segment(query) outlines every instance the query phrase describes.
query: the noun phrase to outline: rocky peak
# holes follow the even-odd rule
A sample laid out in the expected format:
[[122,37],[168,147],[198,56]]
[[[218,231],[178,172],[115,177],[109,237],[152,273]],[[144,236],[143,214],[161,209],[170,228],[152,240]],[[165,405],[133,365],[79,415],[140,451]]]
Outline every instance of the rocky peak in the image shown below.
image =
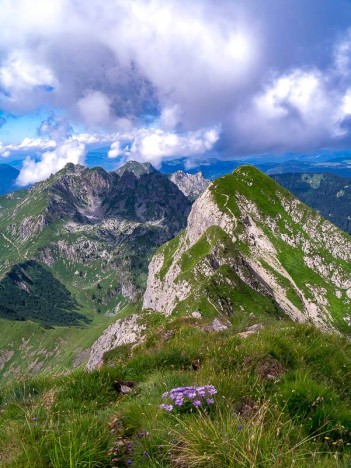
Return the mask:
[[125,172],[129,172],[134,174],[138,178],[143,175],[158,172],[150,163],[146,162],[142,163],[135,161],[128,161],[122,166],[117,170],[115,171],[118,175],[122,176]]
[[170,179],[184,194],[187,197],[192,201],[199,197],[206,189],[209,185],[210,181],[204,178],[202,171],[195,174],[190,174],[180,170],[174,173],[169,176]]
[[[85,290],[90,288],[90,294],[84,292],[82,302],[101,310],[111,304],[111,312],[123,298],[134,300],[145,284],[147,267],[151,256],[155,249],[173,237],[185,227],[191,204],[185,196],[168,178],[157,171],[143,166],[144,174],[125,171],[120,174],[99,168],[88,169],[82,166],[70,164],[45,181],[39,183],[3,204],[8,207],[0,212],[4,235],[0,236],[0,274],[10,270],[14,263],[33,259],[53,270],[57,268],[60,279],[62,264],[65,266],[67,285],[78,284]],[[96,289],[103,279],[107,283],[100,289]]]
[[[147,287],[144,297],[144,307],[168,314],[186,310],[211,310],[211,314],[233,314],[238,306],[238,291],[245,291],[245,298],[256,295],[265,297],[265,308],[284,312],[295,321],[310,321],[323,328],[336,329],[350,333],[351,305],[351,248],[350,237],[345,234],[305,205],[267,176],[251,166],[242,166],[232,173],[213,182],[193,205],[184,234],[162,247],[155,255],[150,265]],[[255,300],[249,307],[257,307]]]

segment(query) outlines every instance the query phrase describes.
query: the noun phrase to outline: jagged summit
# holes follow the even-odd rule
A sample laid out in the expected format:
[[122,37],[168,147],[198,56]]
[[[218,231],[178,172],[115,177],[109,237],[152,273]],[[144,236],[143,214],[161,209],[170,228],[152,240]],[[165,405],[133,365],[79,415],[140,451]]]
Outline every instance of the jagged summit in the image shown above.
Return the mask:
[[350,333],[351,327],[351,242],[348,236],[298,200],[290,193],[253,166],[241,166],[232,173],[213,182],[203,194],[193,205],[185,232],[161,248],[154,257],[149,268],[148,286],[144,298],[144,307],[168,314],[189,312],[193,310],[211,314],[235,314],[237,307],[244,307],[249,314],[256,309],[258,300],[264,309],[273,313],[283,312],[296,321],[311,321],[324,328],[334,328]]
[[134,174],[135,176],[139,177],[146,174],[154,173],[158,172],[150,163],[146,162],[142,163],[135,161],[132,160],[127,162],[114,172],[118,173],[117,174],[122,176],[125,172],[130,172]]
[[170,179],[189,199],[193,201],[201,195],[209,185],[210,181],[204,178],[202,171],[195,174],[190,174],[180,170],[168,176]]
[[[109,307],[114,309],[117,300],[135,299],[146,278],[147,265],[153,251],[184,228],[191,203],[171,181],[154,169],[147,171],[147,165],[143,175],[126,170],[119,174],[99,168],[90,169],[80,165],[68,164],[63,169],[48,179],[11,198],[2,197],[4,208],[0,210],[0,219],[2,230],[0,237],[0,275],[6,274],[17,264],[31,259],[45,265],[62,279],[65,284],[83,284],[86,289],[91,288],[89,300],[85,296],[81,303],[101,309]],[[108,283],[107,290],[100,288],[98,296],[95,291],[97,283],[105,278]]]

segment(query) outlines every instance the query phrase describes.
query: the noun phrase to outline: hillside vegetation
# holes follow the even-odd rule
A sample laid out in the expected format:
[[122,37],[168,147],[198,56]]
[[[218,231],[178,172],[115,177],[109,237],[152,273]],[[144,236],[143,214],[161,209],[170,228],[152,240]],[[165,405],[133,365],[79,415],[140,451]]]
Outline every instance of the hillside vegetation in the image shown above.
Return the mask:
[[302,201],[314,209],[337,226],[350,234],[351,232],[351,177],[341,177],[331,174],[278,174],[272,176],[277,182],[291,192]]
[[[227,330],[216,332],[206,331],[206,320],[187,317],[167,319],[159,314],[141,315],[140,320],[148,322],[148,332],[144,343],[136,347],[124,346],[106,354],[104,368],[90,373],[77,371],[66,377],[56,378],[42,377],[26,382],[17,382],[1,392],[0,454],[1,467],[107,467],[112,466],[163,467],[267,467],[280,466],[347,467],[351,462],[351,392],[347,383],[351,370],[351,344],[342,337],[327,335],[311,326],[259,317],[265,328],[247,337],[237,334],[256,323],[257,317],[244,313],[229,324]],[[211,404],[175,406],[170,413],[160,408],[163,393],[177,387],[213,385],[217,391]],[[119,393],[121,382],[129,386],[125,394]]]

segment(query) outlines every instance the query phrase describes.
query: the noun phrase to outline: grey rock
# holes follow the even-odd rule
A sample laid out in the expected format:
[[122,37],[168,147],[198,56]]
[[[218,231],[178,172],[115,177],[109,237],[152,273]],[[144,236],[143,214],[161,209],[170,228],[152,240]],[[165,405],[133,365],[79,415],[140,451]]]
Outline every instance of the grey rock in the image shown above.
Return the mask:
[[205,331],[212,332],[218,332],[227,330],[230,325],[230,324],[228,321],[226,324],[222,323],[219,319],[215,318],[211,324],[205,327]]
[[193,174],[186,173],[182,171],[177,171],[169,176],[169,178],[184,194],[188,198],[193,201],[201,195],[206,189],[210,183],[210,181],[204,178],[203,174],[200,172]]

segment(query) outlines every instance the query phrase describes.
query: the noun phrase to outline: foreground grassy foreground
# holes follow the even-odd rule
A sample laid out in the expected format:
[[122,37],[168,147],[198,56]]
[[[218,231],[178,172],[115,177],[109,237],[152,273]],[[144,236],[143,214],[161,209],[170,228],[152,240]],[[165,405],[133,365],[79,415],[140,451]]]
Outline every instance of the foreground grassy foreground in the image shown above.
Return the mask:
[[[266,321],[264,329],[245,338],[236,334],[254,323],[253,317],[235,321],[227,330],[220,332],[207,332],[200,318],[178,317],[166,320],[157,314],[147,316],[149,332],[144,344],[133,348],[124,346],[107,354],[104,367],[99,371],[88,373],[79,370],[65,377],[42,377],[4,387],[0,395],[0,467],[111,467],[115,466],[160,467],[262,467],[281,466],[348,467],[351,463],[351,389],[349,385],[351,369],[351,344],[340,336],[326,335],[311,326],[294,324],[287,321]],[[175,407],[170,413],[160,408],[163,393],[178,386],[212,385],[218,390],[211,405]],[[116,379],[136,383],[126,394],[119,393]]]

